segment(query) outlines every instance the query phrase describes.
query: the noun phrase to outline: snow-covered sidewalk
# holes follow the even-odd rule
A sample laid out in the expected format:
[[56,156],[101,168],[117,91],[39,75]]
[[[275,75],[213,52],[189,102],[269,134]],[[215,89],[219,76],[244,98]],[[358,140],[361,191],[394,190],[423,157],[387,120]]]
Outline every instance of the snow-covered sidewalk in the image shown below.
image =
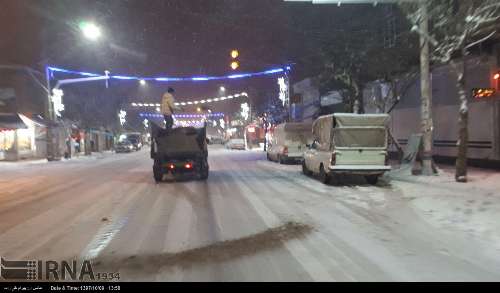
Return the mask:
[[[39,165],[49,163],[48,159],[25,159],[27,160],[11,161],[0,161],[0,170],[2,169],[23,168],[35,165]],[[62,163],[92,160],[107,158],[116,154],[114,151],[105,151],[103,152],[94,152],[89,156],[83,155],[85,154],[80,154],[69,159],[62,158],[62,159],[58,161],[54,161],[51,163]]]
[[317,192],[327,194],[335,194],[335,198],[347,204],[361,208],[370,213],[389,213],[403,204],[412,210],[428,223],[436,228],[465,235],[466,237],[483,243],[495,253],[500,253],[500,171],[475,168],[469,168],[468,183],[455,183],[453,166],[439,165],[439,176],[415,176],[403,171],[396,169],[386,174],[377,186],[370,186],[363,181],[352,178],[348,179],[339,186],[326,186],[316,180],[307,177],[301,174],[300,165],[281,165],[273,162],[259,161],[257,164],[289,178],[293,178],[296,184],[304,185]]
[[436,176],[415,176],[404,174],[395,170],[386,176],[390,181],[392,186],[400,190],[403,197],[408,200],[410,205],[429,223],[437,227],[453,231],[465,232],[469,238],[494,244],[491,248],[500,251],[500,171],[473,168],[469,168],[468,175],[469,183],[455,183],[453,166],[440,166],[440,174]]

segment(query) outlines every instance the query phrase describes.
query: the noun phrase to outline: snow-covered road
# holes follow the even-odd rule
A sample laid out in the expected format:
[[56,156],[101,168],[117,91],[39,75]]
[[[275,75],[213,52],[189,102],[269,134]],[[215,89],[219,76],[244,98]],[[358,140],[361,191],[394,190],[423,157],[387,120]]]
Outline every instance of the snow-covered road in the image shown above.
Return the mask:
[[497,189],[483,190],[477,184],[466,185],[440,181],[422,182],[387,178],[374,187],[352,179],[343,186],[327,186],[300,173],[300,166],[278,164],[266,161],[264,152],[254,151],[231,151],[212,147],[209,152],[210,174],[208,181],[193,181],[154,183],[148,150],[129,154],[109,154],[91,159],[80,159],[64,162],[29,164],[0,164],[0,255],[9,259],[32,259],[53,260],[92,259],[97,271],[120,272],[121,280],[162,281],[456,281],[500,281],[500,238],[498,234],[500,201]]

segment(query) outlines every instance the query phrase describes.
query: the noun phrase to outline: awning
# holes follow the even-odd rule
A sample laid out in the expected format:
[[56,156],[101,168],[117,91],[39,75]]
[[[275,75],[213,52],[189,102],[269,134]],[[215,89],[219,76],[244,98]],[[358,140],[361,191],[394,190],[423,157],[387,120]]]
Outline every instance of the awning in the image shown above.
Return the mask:
[[23,121],[18,114],[8,113],[0,113],[0,130],[8,130],[23,129],[27,129],[28,127]]
[[45,126],[50,123],[40,115],[34,115],[28,118],[32,120],[32,121],[40,126]]

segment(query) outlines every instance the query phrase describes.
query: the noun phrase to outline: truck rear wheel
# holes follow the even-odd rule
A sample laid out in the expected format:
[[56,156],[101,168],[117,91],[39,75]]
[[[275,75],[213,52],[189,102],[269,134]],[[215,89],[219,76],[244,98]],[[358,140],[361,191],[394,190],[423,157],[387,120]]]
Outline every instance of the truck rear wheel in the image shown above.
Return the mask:
[[205,160],[203,163],[201,169],[200,167],[199,179],[202,180],[206,180],[208,178],[209,174],[209,166],[207,161]]
[[163,173],[160,165],[155,159],[155,162],[153,166],[153,171],[154,179],[156,183],[161,182],[163,178]]
[[372,185],[376,185],[378,181],[379,176],[377,175],[368,175],[366,176],[365,177],[366,181],[370,184]]
[[153,173],[155,182],[157,183],[161,182],[163,178],[163,174],[159,168],[153,167]]

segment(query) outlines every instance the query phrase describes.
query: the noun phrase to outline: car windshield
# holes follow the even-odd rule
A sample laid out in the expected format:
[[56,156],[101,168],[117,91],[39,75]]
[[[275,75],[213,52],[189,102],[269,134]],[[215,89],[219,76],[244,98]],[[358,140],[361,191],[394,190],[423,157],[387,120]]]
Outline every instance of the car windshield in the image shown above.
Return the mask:
[[[0,0],[0,279],[2,291],[119,291],[134,287],[147,293],[160,282],[162,288],[190,282],[199,293],[208,289],[202,282],[216,282],[213,287],[226,282],[279,282],[279,286],[316,291],[297,282],[431,282],[466,281],[500,281],[500,0]],[[255,285],[243,286],[259,291]]]

